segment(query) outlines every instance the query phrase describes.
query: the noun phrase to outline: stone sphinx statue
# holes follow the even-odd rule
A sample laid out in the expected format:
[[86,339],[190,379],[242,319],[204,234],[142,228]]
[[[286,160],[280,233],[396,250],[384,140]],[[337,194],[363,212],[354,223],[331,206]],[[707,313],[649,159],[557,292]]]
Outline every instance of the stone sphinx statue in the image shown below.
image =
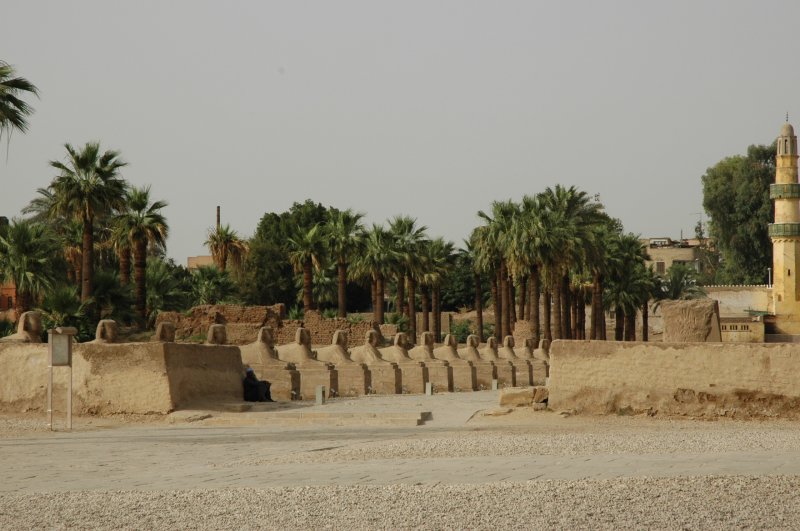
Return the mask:
[[463,348],[458,350],[458,353],[461,358],[466,360],[476,362],[481,361],[481,358],[478,349],[480,343],[478,336],[473,334],[468,336],[466,342],[466,346]]
[[213,345],[223,345],[227,344],[227,333],[226,328],[224,324],[211,324],[208,330],[206,343]]
[[41,338],[42,330],[41,315],[35,311],[28,311],[21,314],[17,323],[17,333],[1,338],[0,342],[38,343],[42,342]]
[[338,330],[334,332],[331,345],[317,349],[317,359],[323,361],[337,365],[354,364],[347,351],[348,343],[348,335],[347,331],[342,330]]
[[175,342],[176,329],[174,323],[165,321],[158,323],[155,334],[153,338],[154,341],[163,342]]
[[309,330],[305,328],[298,328],[295,333],[295,338],[294,342],[286,345],[281,345],[278,350],[278,355],[279,359],[285,362],[293,363],[297,366],[311,366],[328,367],[327,363],[314,359],[314,355],[311,349],[311,336]]
[[116,343],[118,336],[118,326],[115,320],[108,319],[99,320],[96,330],[95,340],[91,341],[94,343]]
[[409,357],[407,349],[408,341],[408,335],[402,332],[395,335],[391,346],[382,348],[379,349],[380,356],[387,361],[398,363],[411,362],[415,361]]
[[365,336],[365,343],[361,346],[357,347],[352,350],[351,357],[352,361],[369,365],[391,365],[391,363],[382,359],[378,347],[382,344],[382,339],[377,330],[368,330]]

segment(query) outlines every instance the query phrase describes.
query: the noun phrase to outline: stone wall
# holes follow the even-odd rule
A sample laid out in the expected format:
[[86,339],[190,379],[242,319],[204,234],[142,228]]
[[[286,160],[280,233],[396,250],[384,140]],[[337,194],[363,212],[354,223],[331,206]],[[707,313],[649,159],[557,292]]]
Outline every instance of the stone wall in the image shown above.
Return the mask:
[[176,332],[176,340],[204,340],[208,329],[211,324],[226,324],[228,343],[238,345],[250,343],[255,340],[258,331],[261,327],[269,326],[277,330],[281,325],[282,320],[285,315],[285,308],[283,304],[269,306],[209,305],[202,305],[191,308],[187,314],[176,312],[160,312],[156,320],[156,326],[162,322],[171,322],[175,324]]
[[709,298],[719,301],[720,317],[736,317],[748,315],[748,310],[762,312],[772,312],[771,301],[772,289],[766,286],[708,286],[703,288]]
[[[275,340],[277,345],[290,343],[294,342],[296,330],[301,326],[309,330],[311,337],[311,344],[316,345],[330,345],[334,333],[338,330],[348,331],[348,347],[363,345],[366,334],[369,330],[377,330],[382,333],[392,331],[388,329],[382,329],[388,325],[377,326],[370,320],[354,322],[339,318],[323,318],[319,311],[309,311],[304,314],[304,320],[284,320],[279,328],[274,329]],[[385,337],[389,337],[394,334],[389,334]]]
[[637,412],[647,411],[671,414],[746,416],[797,415],[800,404],[800,348],[790,344],[669,343],[582,341],[553,341],[550,353],[549,407],[556,410],[574,409],[586,413]]
[[[239,349],[235,347],[150,342],[152,343],[86,344],[75,345],[73,352],[73,413],[108,414],[124,413],[145,414],[165,414],[176,409],[202,403],[238,402],[242,400],[242,364]],[[46,412],[48,365],[48,344],[19,344],[7,343],[0,346],[0,410],[13,412],[36,411]],[[54,370],[54,410],[65,412],[67,368],[57,366]]]

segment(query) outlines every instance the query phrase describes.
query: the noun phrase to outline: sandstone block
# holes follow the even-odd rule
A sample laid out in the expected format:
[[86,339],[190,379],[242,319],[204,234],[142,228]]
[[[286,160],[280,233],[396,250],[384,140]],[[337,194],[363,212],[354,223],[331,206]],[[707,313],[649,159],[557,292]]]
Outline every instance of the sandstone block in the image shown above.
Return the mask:
[[664,332],[663,337],[664,342],[676,343],[691,342],[721,342],[721,336],[719,317],[719,306],[718,301],[711,299],[701,299],[697,300],[685,300],[663,301],[660,306],[662,312]]
[[520,407],[531,406],[534,402],[534,388],[523,388],[511,387],[500,390],[499,405],[509,407]]

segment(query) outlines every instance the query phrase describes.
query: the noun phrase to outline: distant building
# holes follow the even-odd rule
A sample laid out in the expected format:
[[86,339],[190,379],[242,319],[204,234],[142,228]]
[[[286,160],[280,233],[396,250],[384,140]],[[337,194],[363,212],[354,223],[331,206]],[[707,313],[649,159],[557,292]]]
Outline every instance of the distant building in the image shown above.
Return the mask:
[[211,266],[215,266],[212,256],[208,255],[202,255],[200,256],[188,257],[187,262],[187,267],[190,271],[196,269],[200,267]]
[[652,265],[657,275],[664,275],[669,268],[674,264],[683,264],[695,268],[699,273],[701,268],[700,255],[700,243],[696,240],[673,240],[667,237],[661,238],[651,238],[642,240],[642,243],[646,245],[648,254],[650,259],[645,263],[648,266]]

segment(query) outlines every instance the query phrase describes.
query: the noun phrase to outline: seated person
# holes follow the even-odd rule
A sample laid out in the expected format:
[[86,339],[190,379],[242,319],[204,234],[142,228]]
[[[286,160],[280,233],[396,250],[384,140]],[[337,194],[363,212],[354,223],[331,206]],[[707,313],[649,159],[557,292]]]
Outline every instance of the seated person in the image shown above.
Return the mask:
[[246,375],[243,381],[244,391],[244,400],[254,402],[273,402],[270,395],[270,384],[266,381],[257,379],[253,369],[249,366],[246,370]]

